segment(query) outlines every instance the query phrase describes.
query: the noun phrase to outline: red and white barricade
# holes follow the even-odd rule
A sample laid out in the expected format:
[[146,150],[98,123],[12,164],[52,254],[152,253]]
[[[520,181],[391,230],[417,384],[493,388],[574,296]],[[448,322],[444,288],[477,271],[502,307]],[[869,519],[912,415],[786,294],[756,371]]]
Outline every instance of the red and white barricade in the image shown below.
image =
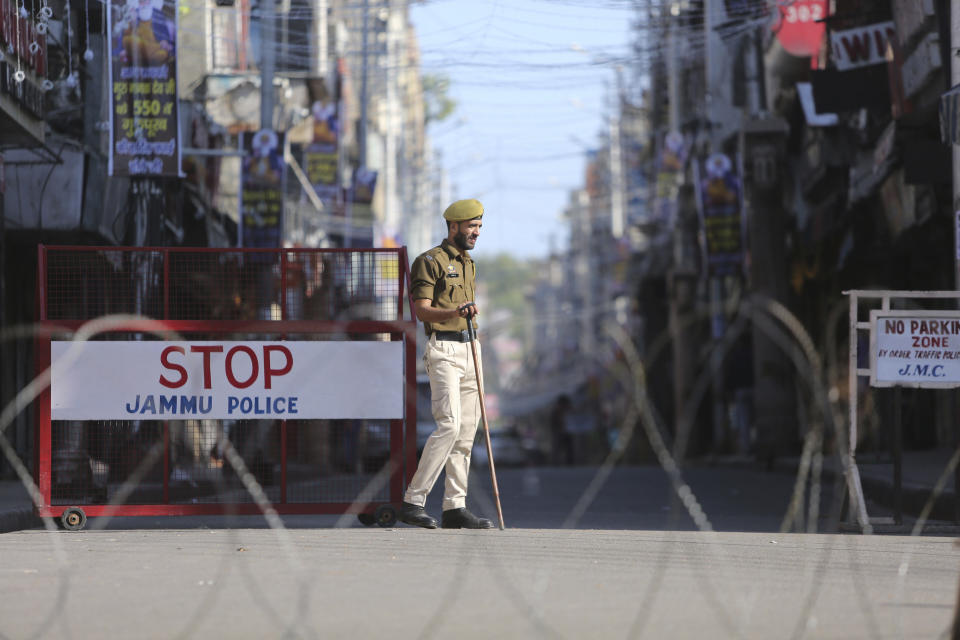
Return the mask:
[[58,518],[67,529],[83,528],[87,516],[258,514],[266,503],[279,514],[356,514],[366,524],[393,525],[403,491],[416,466],[416,328],[409,297],[409,270],[405,249],[224,249],[68,247],[39,247],[37,374],[50,370],[50,384],[37,399],[34,471],[43,501],[37,514]]

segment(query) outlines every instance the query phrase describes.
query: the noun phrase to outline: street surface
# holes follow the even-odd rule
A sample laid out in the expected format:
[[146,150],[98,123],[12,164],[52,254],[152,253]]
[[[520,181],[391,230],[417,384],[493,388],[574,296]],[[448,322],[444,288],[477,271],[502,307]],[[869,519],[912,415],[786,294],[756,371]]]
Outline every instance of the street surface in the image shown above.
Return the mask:
[[[389,529],[360,527],[355,518],[307,517],[285,519],[287,529],[272,530],[258,517],[242,518],[229,530],[223,518],[124,518],[104,524],[95,519],[81,532],[30,530],[0,535],[0,633],[2,637],[147,638],[362,638],[382,636],[402,638],[937,638],[949,627],[957,594],[960,554],[952,537],[776,533],[792,489],[790,476],[727,468],[694,469],[687,474],[697,498],[717,532],[693,531],[689,518],[666,531],[671,507],[664,474],[655,468],[616,469],[574,528],[562,529],[597,469],[537,469],[539,488],[524,469],[504,469],[499,474],[507,531],[427,531],[400,525]],[[472,480],[478,505],[490,481],[482,470]]]

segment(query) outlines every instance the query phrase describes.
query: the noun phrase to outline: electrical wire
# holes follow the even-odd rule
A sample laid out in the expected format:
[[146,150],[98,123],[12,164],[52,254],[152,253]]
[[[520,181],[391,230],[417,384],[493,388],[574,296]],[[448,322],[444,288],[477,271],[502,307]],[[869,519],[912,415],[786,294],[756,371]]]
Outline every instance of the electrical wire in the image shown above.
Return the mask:
[[[528,70],[535,72],[547,69],[562,69],[569,71],[578,67],[587,69],[598,66],[628,65],[643,61],[646,55],[655,50],[655,46],[645,48],[634,46],[634,55],[611,55],[607,52],[602,52],[606,59],[563,63],[542,63],[513,59],[506,59],[490,62],[478,61],[480,51],[463,52],[458,59],[429,60],[432,51],[426,47],[420,51],[424,66],[444,66],[448,68],[456,66],[486,67],[494,69]],[[685,59],[696,59],[703,48],[703,37],[699,25],[694,32],[688,27],[681,26],[675,33],[677,37],[684,39]],[[312,62],[313,46],[289,43],[278,43],[276,48],[291,64]],[[295,10],[286,13],[274,12],[273,16],[289,24],[301,20],[312,20],[312,13],[301,15]],[[255,9],[245,13],[235,9],[231,12],[237,16],[263,17],[267,14]],[[387,72],[414,68],[418,63],[413,62],[403,65],[392,65],[383,69]],[[755,28],[752,23],[747,22],[730,32],[735,35]],[[657,25],[642,25],[638,23],[633,26],[639,32],[656,30]],[[182,32],[192,35],[203,35],[203,33],[188,27],[181,27]],[[549,55],[552,50],[548,47],[539,52],[523,52],[538,55]],[[218,39],[215,35],[213,41],[234,43],[234,39]],[[360,52],[348,51],[347,56],[360,55]],[[182,51],[187,54],[192,49],[181,46]],[[764,2],[756,2],[757,6],[769,6]],[[504,32],[503,27],[495,26],[499,32]],[[209,9],[214,12],[221,9]],[[530,38],[523,38],[525,43]],[[481,21],[474,20],[471,24]]]
[[[484,2],[494,13],[430,32],[438,36],[450,34],[443,46],[423,46],[419,51],[420,58],[389,65],[373,64],[373,77],[400,72],[437,69],[447,71],[470,70],[470,79],[456,81],[453,88],[494,88],[504,98],[498,118],[485,118],[483,124],[494,123],[498,133],[524,129],[524,121],[535,120],[536,124],[560,127],[590,121],[579,116],[544,119],[535,112],[517,112],[515,97],[519,94],[546,94],[608,85],[596,71],[617,66],[650,65],[661,50],[665,36],[674,37],[681,41],[682,66],[696,65],[705,45],[702,20],[695,15],[667,16],[666,3],[648,3],[646,16],[637,2],[558,2],[540,3],[544,8],[521,8],[520,15],[551,16],[570,21],[569,8],[581,23],[577,30],[614,34],[617,29],[598,27],[596,20],[583,29],[583,11],[606,9],[617,11],[632,10],[633,21],[623,20],[622,33],[628,29],[634,34],[631,48],[609,47],[594,49],[592,58],[586,59],[568,43],[551,42],[511,30],[503,25],[536,25],[554,33],[568,26],[555,24],[553,19],[536,23],[515,17],[494,23],[493,17],[500,5],[496,2]],[[235,17],[261,20],[269,16],[291,26],[313,20],[313,12],[296,7],[268,14],[257,7],[245,11],[236,6],[230,9],[210,8],[197,11],[227,13]],[[498,156],[473,163],[465,162],[455,167],[456,171],[475,170],[501,163],[546,162],[552,159],[575,158],[582,153]],[[278,66],[308,66],[314,61],[312,45],[299,42],[277,42]],[[757,12],[758,16],[729,28],[726,34],[736,36],[748,32],[769,19],[763,16],[775,3],[755,0],[742,5],[747,9]],[[559,190],[563,187],[537,184],[506,184],[496,180],[496,187],[508,190]],[[179,51],[181,61],[205,50],[206,46],[185,45],[181,41]],[[232,39],[215,36],[206,40],[217,46],[250,46]],[[205,30],[181,25],[181,32],[203,43]],[[366,2],[338,3],[337,10],[360,13]],[[356,60],[363,53],[347,46],[347,59]],[[541,61],[541,57],[562,55],[563,62]],[[375,49],[371,55],[378,62],[383,60],[384,53]],[[612,14],[603,16],[601,23],[619,20]],[[460,139],[462,134],[454,132],[447,134]],[[463,38],[465,29],[474,37]],[[555,106],[547,99],[545,107]]]

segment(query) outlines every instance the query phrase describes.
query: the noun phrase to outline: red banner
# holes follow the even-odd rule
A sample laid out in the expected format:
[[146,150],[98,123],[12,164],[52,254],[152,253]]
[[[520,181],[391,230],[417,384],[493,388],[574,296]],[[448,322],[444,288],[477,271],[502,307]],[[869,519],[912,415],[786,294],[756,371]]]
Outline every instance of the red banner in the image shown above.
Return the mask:
[[824,21],[828,12],[826,0],[778,0],[779,19],[773,28],[780,43],[787,52],[798,57],[808,57],[816,55],[819,51],[825,35],[826,25]]

